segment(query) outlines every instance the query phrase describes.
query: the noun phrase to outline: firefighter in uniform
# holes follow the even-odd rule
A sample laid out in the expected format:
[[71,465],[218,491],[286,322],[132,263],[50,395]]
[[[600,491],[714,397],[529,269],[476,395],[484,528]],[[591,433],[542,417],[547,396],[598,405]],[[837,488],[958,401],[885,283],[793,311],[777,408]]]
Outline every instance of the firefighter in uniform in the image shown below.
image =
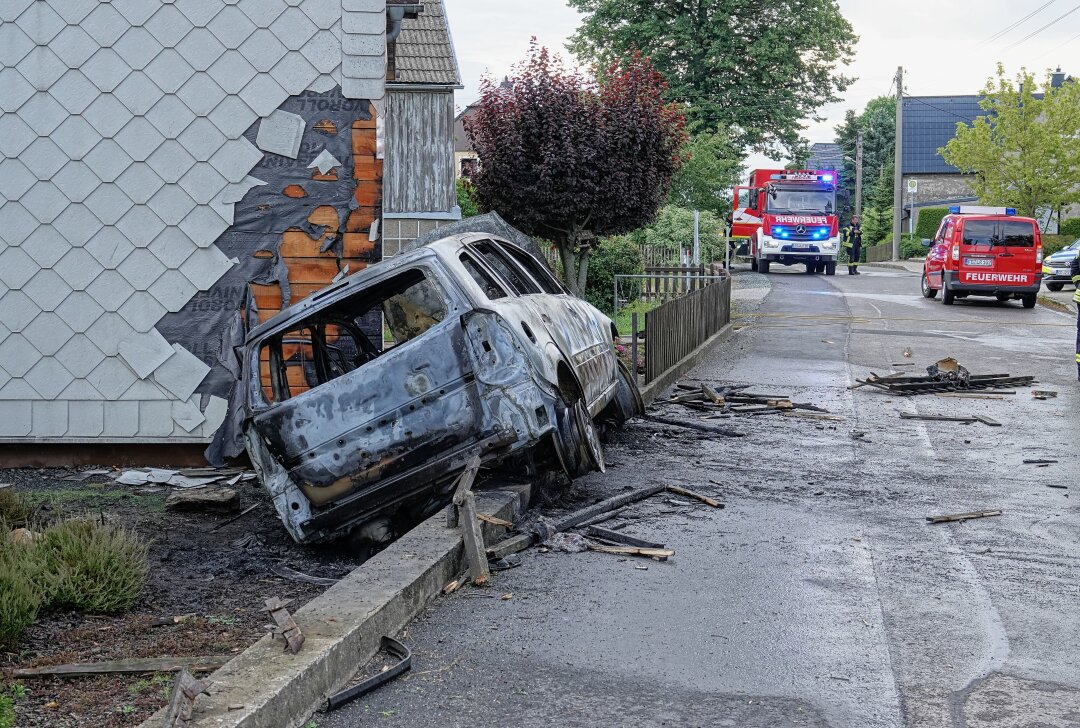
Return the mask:
[[859,275],[858,267],[861,256],[862,235],[859,215],[856,215],[851,218],[851,224],[842,231],[842,246],[848,258],[848,271],[849,275]]
[[1078,306],[1077,332],[1076,351],[1076,357],[1078,380],[1080,380],[1080,251],[1071,263],[1070,273],[1071,279],[1076,289],[1074,296],[1074,301]]

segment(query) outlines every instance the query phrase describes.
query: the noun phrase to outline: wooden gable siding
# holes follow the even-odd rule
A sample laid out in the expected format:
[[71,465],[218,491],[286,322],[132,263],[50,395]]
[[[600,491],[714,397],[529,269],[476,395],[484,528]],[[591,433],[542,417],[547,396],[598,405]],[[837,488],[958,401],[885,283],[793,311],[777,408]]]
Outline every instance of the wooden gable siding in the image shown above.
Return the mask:
[[456,204],[454,164],[454,118],[453,95],[451,91],[394,91],[386,95],[386,142],[384,190],[384,211],[388,213],[416,213],[449,212]]

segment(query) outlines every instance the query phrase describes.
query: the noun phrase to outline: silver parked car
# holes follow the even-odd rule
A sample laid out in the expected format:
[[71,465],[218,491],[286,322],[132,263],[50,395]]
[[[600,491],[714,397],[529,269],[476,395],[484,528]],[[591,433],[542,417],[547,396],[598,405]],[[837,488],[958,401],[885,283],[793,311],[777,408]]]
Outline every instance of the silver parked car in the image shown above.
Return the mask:
[[453,480],[474,453],[487,465],[503,465],[528,476],[559,468],[571,477],[604,467],[596,422],[622,423],[643,410],[634,377],[614,353],[616,330],[610,318],[568,292],[543,263],[504,239],[482,233],[451,236],[354,274],[287,309],[248,334],[244,354],[245,446],[289,533],[299,543],[324,541],[353,532],[384,541],[399,522],[420,518],[446,504]]

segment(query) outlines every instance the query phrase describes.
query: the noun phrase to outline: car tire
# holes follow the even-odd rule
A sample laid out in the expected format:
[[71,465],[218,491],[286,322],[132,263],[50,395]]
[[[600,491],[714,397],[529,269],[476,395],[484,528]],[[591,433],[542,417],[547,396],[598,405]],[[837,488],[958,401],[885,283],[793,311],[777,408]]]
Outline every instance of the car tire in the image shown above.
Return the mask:
[[1037,300],[1037,294],[1026,294],[1021,299],[1023,308],[1028,309],[1032,309],[1036,306]]
[[624,361],[617,359],[617,380],[615,393],[613,398],[600,417],[619,428],[631,419],[643,415],[645,410],[644,403],[634,377],[630,369]]
[[756,257],[752,257],[751,260],[751,270],[756,272],[756,270],[757,272],[759,267],[758,265],[758,261]]
[[1063,289],[1064,285],[1063,283],[1047,283],[1046,285],[1049,291],[1054,292],[1059,292]]
[[929,299],[935,299],[939,290],[930,287],[928,279],[924,271],[921,280],[921,288],[923,297]]
[[599,434],[582,397],[571,404],[566,402],[560,397],[555,401],[555,427],[552,434],[554,440],[555,450],[563,470],[571,478],[577,478],[594,471],[604,472],[606,470]]
[[767,274],[770,272],[770,268],[771,262],[767,260],[761,260],[758,264],[758,270],[760,273]]
[[816,273],[816,263],[811,262],[806,263],[806,267],[805,274],[810,275]]
[[943,277],[942,286],[941,290],[942,296],[942,303],[945,305],[953,305],[955,301],[955,293],[950,290],[944,280],[944,275]]
[[835,261],[825,262],[824,265],[825,275],[830,276],[835,276],[836,266],[837,265]]

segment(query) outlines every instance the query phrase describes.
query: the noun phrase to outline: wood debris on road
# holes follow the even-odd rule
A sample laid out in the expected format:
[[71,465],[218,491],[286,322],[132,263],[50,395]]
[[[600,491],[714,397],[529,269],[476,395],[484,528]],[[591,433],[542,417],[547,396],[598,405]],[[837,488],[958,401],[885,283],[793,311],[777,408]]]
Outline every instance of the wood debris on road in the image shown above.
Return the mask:
[[931,516],[926,517],[927,521],[934,524],[952,522],[962,522],[968,520],[1002,515],[1002,510],[985,510],[966,513],[945,515]]
[[194,672],[209,672],[220,668],[235,656],[229,655],[192,657],[135,658],[94,663],[76,663],[26,668],[16,668],[4,671],[6,679],[15,679],[96,676],[106,674],[135,674],[161,672],[173,672],[184,669]]

